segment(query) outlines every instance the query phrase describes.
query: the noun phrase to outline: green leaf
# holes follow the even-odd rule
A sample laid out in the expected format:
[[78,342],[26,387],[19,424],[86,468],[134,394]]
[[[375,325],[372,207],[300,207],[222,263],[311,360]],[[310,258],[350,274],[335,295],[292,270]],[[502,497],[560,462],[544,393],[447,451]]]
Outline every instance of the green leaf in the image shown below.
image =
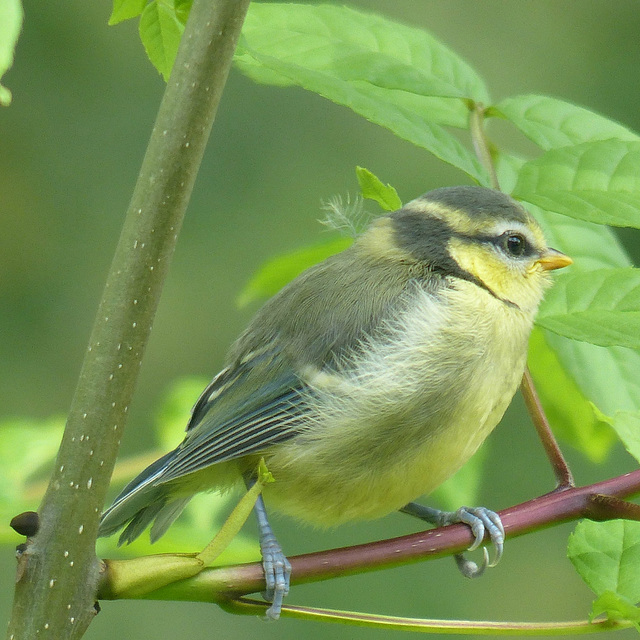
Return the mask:
[[510,121],[537,145],[546,150],[598,140],[614,139],[630,141],[640,139],[639,135],[620,124],[587,109],[561,100],[541,95],[520,95],[503,100],[489,110],[487,115],[493,115],[495,111]]
[[295,250],[284,255],[278,256],[266,262],[257,272],[242,290],[237,299],[238,306],[242,307],[254,301],[272,296],[306,269],[347,248],[354,241],[350,238],[341,237],[319,244]]
[[512,195],[516,198],[548,210],[572,217],[599,223],[620,226],[640,227],[640,142],[634,141],[606,140],[585,143],[548,151],[538,158],[523,165]]
[[590,271],[598,269],[626,267],[631,266],[631,261],[614,231],[607,227],[551,212],[529,205],[528,208],[536,218],[542,227],[549,245],[569,255],[574,261],[570,268],[570,273]]
[[461,169],[481,184],[489,184],[486,172],[470,150],[440,125],[451,124],[468,127],[468,100],[486,102],[488,97],[483,83],[471,68],[447,48],[423,31],[397,24],[375,15],[358,12],[344,7],[317,5],[252,4],[247,17],[236,58],[239,67],[251,77],[261,82],[298,85],[348,107],[375,123],[388,128],[402,138],[427,149],[443,160]]
[[[23,17],[23,11],[20,0],[0,0],[0,80],[11,67],[14,59],[14,52],[22,25]],[[12,98],[10,90],[0,84],[0,106],[9,106]]]
[[640,411],[630,412],[632,411],[617,411],[611,419],[603,415],[601,418],[611,425],[617,434],[627,450],[636,460],[640,462]]
[[[549,411],[551,423],[555,430],[557,425],[562,436],[593,458],[598,460],[598,452],[612,436],[607,437],[606,428],[593,417],[592,402],[602,413],[613,416],[617,410],[636,411],[640,404],[640,352],[621,347],[603,347],[567,339],[553,333],[538,329],[533,334],[538,331],[544,334],[543,350],[553,352],[539,356],[537,348],[530,350],[530,364],[545,410]],[[539,222],[550,245],[575,259],[570,272],[583,272],[595,269],[629,267],[631,262],[614,232],[607,227],[565,216],[528,204],[528,208]],[[520,159],[500,154],[498,161],[500,183],[506,186],[515,184],[517,172],[523,163]],[[556,379],[555,372],[545,370],[546,364],[557,367],[556,361],[567,379],[573,381],[584,400],[581,404],[577,395],[571,393],[570,412],[562,410],[565,400],[565,386],[558,377],[558,384],[545,383],[548,377],[551,381]],[[581,420],[584,416],[587,427],[583,433]]]
[[346,106],[373,122],[389,129],[399,137],[428,150],[440,159],[465,172],[480,184],[489,185],[489,180],[484,169],[472,153],[454,136],[419,111],[410,111],[400,104],[392,102],[385,96],[370,88],[353,87],[348,83],[336,80],[325,74],[298,67],[294,64],[284,63],[276,59],[257,54],[252,54],[270,70],[276,70],[282,75],[292,78],[299,78],[301,86],[317,93],[339,104]]
[[128,19],[136,17],[142,13],[145,7],[147,0],[113,0],[113,9],[108,22],[109,25],[115,25]]
[[307,69],[321,71],[346,81],[363,82],[391,90],[399,90],[426,96],[464,97],[488,104],[489,97],[484,83],[471,67],[450,49],[422,30],[402,25],[377,15],[337,6],[271,3],[251,5],[243,30],[247,46],[255,52],[287,61],[293,61]]
[[371,199],[377,202],[385,211],[394,211],[402,207],[402,202],[399,197],[395,188],[388,184],[384,185],[380,179],[367,169],[358,166],[356,169],[356,174],[363,198]]
[[[545,409],[555,432],[563,439],[597,462],[604,457],[615,440],[615,434],[603,419],[602,412],[611,416],[621,407],[631,410],[640,405],[640,381],[636,373],[640,368],[640,353],[628,349],[617,347],[606,348],[567,339],[536,327],[530,341],[529,364]],[[628,267],[631,263],[616,235],[609,228],[564,216],[529,205],[529,209],[539,222],[550,245],[570,255],[575,260],[569,271],[581,273],[599,269]],[[594,410],[594,403],[599,410]]]
[[628,268],[591,271],[586,273],[563,274],[558,277],[555,284],[543,302],[537,317],[537,324],[563,336],[603,346],[622,346],[630,348],[640,348],[640,270]]
[[[638,351],[620,347],[611,347],[607,348],[566,339],[547,331],[546,338],[548,343],[555,352],[563,366],[577,383],[583,394],[595,404],[605,415],[612,416],[619,410],[634,411],[640,406],[640,378],[637,373],[640,369],[640,355]],[[562,393],[561,388],[557,393]]]
[[[570,340],[545,331],[546,344],[553,350],[565,371],[576,383],[584,396],[596,404],[601,411],[610,416],[619,410],[635,411],[640,405],[640,378],[637,374],[640,369],[640,352],[620,347],[605,348],[583,342]],[[533,206],[528,206],[542,227],[551,246],[568,254],[575,260],[570,272],[583,272],[596,269],[629,267],[631,262],[614,233],[609,228],[545,211]],[[562,386],[550,390],[561,402],[563,391]]]
[[377,51],[370,51],[362,52],[358,51],[353,53],[347,52],[332,61],[328,70],[335,78],[350,82],[364,82],[385,89],[395,91],[403,91],[417,95],[428,97],[461,98],[465,97],[462,91],[456,87],[434,76],[428,75],[421,70],[400,61],[388,54]]
[[533,377],[547,417],[556,435],[583,453],[595,462],[600,462],[605,458],[616,439],[615,434],[601,414],[583,393],[567,369],[563,367],[558,353],[549,347],[542,329],[534,328],[529,343],[528,364]]
[[588,586],[599,596],[608,591],[618,594],[634,603],[640,601],[640,522],[621,520],[614,520],[605,522],[582,521],[577,525],[568,542],[568,556],[576,569]]
[[150,60],[167,82],[171,72],[184,26],[177,16],[173,3],[166,0],[152,0],[144,9],[140,18],[139,29],[141,39]]
[[628,621],[633,622],[637,630],[640,631],[640,609],[625,597],[610,591],[606,591],[593,602],[590,617],[591,620],[600,615],[605,614],[608,619],[618,621]]
[[175,11],[178,18],[183,25],[186,25],[187,20],[190,13],[191,7],[194,0],[175,0]]

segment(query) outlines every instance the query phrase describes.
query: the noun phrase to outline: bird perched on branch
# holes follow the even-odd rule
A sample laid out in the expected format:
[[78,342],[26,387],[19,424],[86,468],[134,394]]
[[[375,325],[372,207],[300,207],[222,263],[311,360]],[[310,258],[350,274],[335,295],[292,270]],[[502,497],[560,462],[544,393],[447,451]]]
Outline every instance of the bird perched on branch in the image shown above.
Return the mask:
[[[265,304],[230,350],[225,366],[196,402],[183,443],[151,465],[127,485],[101,519],[100,535],[109,535],[124,527],[119,542],[130,542],[151,524],[151,541],[159,539],[195,493],[252,483],[260,460],[263,456],[276,481],[266,486],[256,505],[271,618],[277,618],[289,586],[290,566],[269,526],[264,503],[305,522],[330,526],[349,521],[371,519],[399,510],[436,524],[463,522],[471,525],[478,547],[487,531],[500,558],[504,533],[498,515],[484,508],[442,512],[412,502],[435,489],[465,463],[499,422],[517,389],[525,366],[528,340],[538,305],[550,280],[548,271],[570,265],[571,259],[548,246],[537,223],[525,209],[504,193],[478,187],[451,187],[432,191],[375,220],[348,249],[305,271]],[[459,566],[467,576],[483,570],[459,557]]]

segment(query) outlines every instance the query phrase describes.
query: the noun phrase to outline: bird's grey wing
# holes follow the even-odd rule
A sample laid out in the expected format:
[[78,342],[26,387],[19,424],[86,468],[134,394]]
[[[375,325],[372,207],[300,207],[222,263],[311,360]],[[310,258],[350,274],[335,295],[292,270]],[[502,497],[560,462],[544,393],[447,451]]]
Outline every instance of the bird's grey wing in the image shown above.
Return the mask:
[[185,440],[176,450],[157,483],[163,483],[203,469],[213,464],[264,451],[273,444],[290,439],[300,432],[309,415],[308,399],[313,393],[304,380],[304,372],[326,370],[347,366],[351,356],[371,336],[384,329],[399,307],[399,300],[410,287],[424,286],[409,269],[391,268],[385,263],[371,262],[364,270],[358,267],[360,259],[352,248],[308,270],[266,303],[229,353],[231,365],[216,377],[195,405]]
[[242,361],[223,370],[205,390],[194,407],[185,440],[175,451],[156,483],[161,484],[203,469],[212,465],[262,451],[274,444],[289,439],[298,433],[309,409],[303,399],[304,383],[284,361],[277,350],[266,349],[249,353]]

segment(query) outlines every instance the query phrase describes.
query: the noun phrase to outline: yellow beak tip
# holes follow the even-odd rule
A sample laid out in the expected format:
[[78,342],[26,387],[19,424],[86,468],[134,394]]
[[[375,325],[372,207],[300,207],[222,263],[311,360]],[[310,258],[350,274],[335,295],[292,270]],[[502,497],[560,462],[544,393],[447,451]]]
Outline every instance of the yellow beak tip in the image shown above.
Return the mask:
[[572,264],[573,260],[566,254],[551,248],[546,251],[544,255],[539,258],[537,262],[541,266],[543,270],[553,270],[563,268]]

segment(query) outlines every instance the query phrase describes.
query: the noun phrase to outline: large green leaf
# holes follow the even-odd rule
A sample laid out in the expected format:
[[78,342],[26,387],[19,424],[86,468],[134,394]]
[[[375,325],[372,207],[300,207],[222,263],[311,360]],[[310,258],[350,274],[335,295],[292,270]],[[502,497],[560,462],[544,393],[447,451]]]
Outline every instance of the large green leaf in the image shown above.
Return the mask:
[[600,595],[593,603],[590,619],[592,620],[596,617],[605,614],[609,620],[618,621],[628,621],[632,622],[638,632],[640,629],[640,609],[636,606],[626,597],[608,590]]
[[350,108],[375,123],[388,128],[401,137],[427,149],[443,160],[461,169],[483,185],[488,183],[486,172],[472,153],[440,124],[451,124],[466,127],[468,120],[468,100],[486,102],[488,98],[484,84],[471,68],[454,53],[423,31],[395,23],[376,15],[359,12],[344,7],[317,5],[252,4],[246,20],[236,59],[240,68],[254,79],[266,83],[299,85]]
[[520,95],[503,100],[489,110],[489,115],[497,113],[508,119],[536,144],[546,150],[587,142],[614,138],[628,141],[640,139],[639,135],[620,124],[587,109],[555,98],[541,95]]
[[618,434],[628,452],[640,463],[640,409],[634,412],[620,411],[615,414],[612,424],[614,429]]
[[574,261],[567,271],[572,273],[590,271],[598,269],[626,267],[631,266],[630,259],[615,233],[607,227],[546,211],[530,205],[528,209],[532,212],[543,229],[545,237],[549,245],[569,255]]
[[[361,81],[391,90],[400,90],[425,96],[463,97],[486,103],[490,100],[484,83],[471,67],[450,49],[422,30],[392,22],[384,17],[339,6],[279,3],[259,4],[251,5],[243,29],[244,45],[253,51],[349,81]],[[240,67],[252,63],[240,60]],[[253,74],[259,76],[259,69],[254,69]]]
[[612,418],[605,416],[601,417],[609,424],[610,424],[619,437],[628,452],[640,463],[640,409],[637,411],[617,411]]
[[548,151],[538,158],[522,165],[513,194],[517,198],[550,211],[593,222],[618,226],[640,227],[640,141],[603,140]]
[[604,346],[623,346],[631,348],[640,348],[640,270],[629,268],[621,268],[560,275],[541,306],[536,323],[547,329],[570,338]]
[[[555,352],[564,367],[576,382],[586,397],[596,404],[601,411],[610,416],[614,415],[617,410],[636,411],[640,406],[640,378],[637,373],[640,369],[640,351],[619,347],[606,348],[578,341],[568,340],[550,332],[546,332],[546,341]],[[613,231],[609,228],[530,207],[543,229],[550,244],[574,258],[574,264],[569,268],[571,272],[582,272],[606,268],[622,268],[631,266],[631,262]]]
[[[612,416],[620,409],[633,411],[640,407],[640,352],[626,348],[616,347],[607,348],[567,339],[550,332],[539,329],[545,340],[532,340],[529,361],[541,398],[552,424],[564,438],[596,460],[601,458],[612,441],[612,434],[594,413],[591,403],[595,404],[602,413]],[[542,226],[549,244],[571,256],[575,263],[566,271],[582,273],[597,269],[629,267],[631,263],[615,234],[609,228],[528,206]],[[574,384],[577,390],[573,393]]]
[[[566,339],[550,332],[546,332],[546,339],[551,348],[555,351],[564,368],[569,372],[587,398],[591,401],[604,413],[613,417],[618,410],[635,411],[640,407],[640,378],[637,373],[640,369],[640,353],[636,350],[620,347],[604,347]],[[562,388],[557,393],[562,394]]]

